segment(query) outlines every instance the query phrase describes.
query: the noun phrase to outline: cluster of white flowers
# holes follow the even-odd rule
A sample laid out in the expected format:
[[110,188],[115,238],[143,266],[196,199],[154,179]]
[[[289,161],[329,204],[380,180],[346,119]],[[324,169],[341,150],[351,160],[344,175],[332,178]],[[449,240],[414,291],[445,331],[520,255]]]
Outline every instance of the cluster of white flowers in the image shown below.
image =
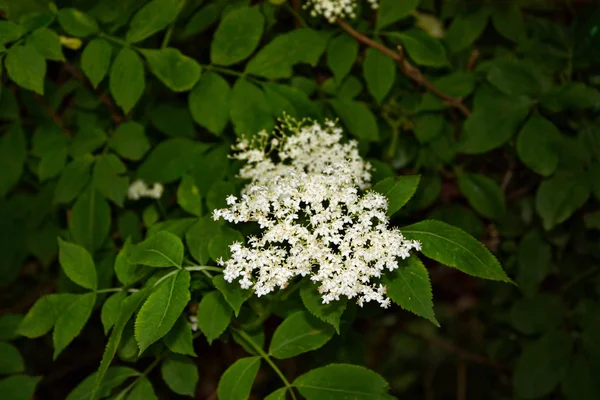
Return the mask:
[[164,189],[163,185],[159,183],[155,183],[151,188],[143,181],[138,179],[131,184],[128,189],[128,198],[132,200],[138,200],[143,197],[147,197],[157,199],[161,197]]
[[[304,5],[304,9],[311,8],[311,16],[315,17],[321,15],[327,19],[330,23],[334,23],[339,19],[348,18],[352,19],[356,17],[355,10],[357,6],[357,0],[308,0]],[[378,0],[368,0],[368,1],[373,9],[378,9]]]
[[356,298],[359,305],[374,300],[386,308],[390,303],[383,285],[371,282],[373,278],[380,278],[385,271],[398,268],[398,258],[407,258],[411,249],[420,250],[420,242],[405,239],[398,229],[388,227],[387,200],[383,195],[371,191],[361,194],[360,189],[368,188],[371,166],[359,157],[356,141],[341,144],[342,130],[329,120],[324,128],[318,124],[307,125],[287,118],[284,122],[289,134],[282,131],[272,137],[263,132],[252,140],[242,140],[235,148],[238,152],[234,157],[248,162],[239,175],[252,181],[243,189],[240,200],[234,196],[227,197],[228,208],[215,210],[213,216],[215,220],[221,218],[234,223],[257,222],[262,231],[261,235],[248,237],[248,247],[238,242],[230,246],[232,256],[228,261],[218,260],[224,267],[224,277],[228,282],[238,279],[242,288],[252,288],[257,296],[268,294],[278,288],[285,288],[295,276],[310,276],[311,280],[319,283],[318,291],[322,295],[323,303],[328,303],[341,297]]

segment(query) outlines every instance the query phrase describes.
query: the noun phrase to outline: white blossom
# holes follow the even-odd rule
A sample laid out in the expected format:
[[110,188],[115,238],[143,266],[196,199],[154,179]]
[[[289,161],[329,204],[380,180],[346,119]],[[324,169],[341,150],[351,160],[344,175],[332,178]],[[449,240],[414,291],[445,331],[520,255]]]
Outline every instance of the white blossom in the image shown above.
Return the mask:
[[131,184],[128,189],[128,198],[132,200],[138,200],[143,197],[147,197],[151,198],[158,199],[162,196],[164,189],[163,185],[159,183],[154,183],[152,187],[150,187],[143,181],[138,179]]
[[238,280],[242,288],[252,288],[257,296],[265,295],[279,288],[285,288],[293,278],[306,275],[317,284],[324,304],[343,297],[356,298],[358,305],[374,300],[386,308],[389,304],[385,286],[374,282],[386,271],[398,268],[398,259],[409,257],[411,249],[420,250],[420,244],[416,241],[406,240],[397,228],[389,228],[387,214],[387,198],[373,191],[360,192],[368,186],[370,165],[359,156],[356,142],[341,143],[342,131],[329,120],[324,127],[317,124],[292,123],[288,118],[289,135],[282,131],[272,139],[263,131],[253,141],[243,140],[234,147],[238,152],[235,157],[248,162],[239,175],[251,180],[242,191],[240,199],[232,195],[227,198],[228,208],[213,211],[214,219],[222,218],[233,223],[256,222],[261,230],[260,236],[249,236],[247,246],[238,242],[230,246],[232,257],[228,260],[218,262],[224,267],[224,278],[228,281]]
[[[308,0],[304,5],[305,9],[311,8],[311,16],[315,17],[321,15],[331,23],[335,23],[339,19],[349,18],[352,19],[356,17],[355,10],[357,6],[357,0]],[[373,9],[378,9],[378,0],[368,0],[368,1]]]

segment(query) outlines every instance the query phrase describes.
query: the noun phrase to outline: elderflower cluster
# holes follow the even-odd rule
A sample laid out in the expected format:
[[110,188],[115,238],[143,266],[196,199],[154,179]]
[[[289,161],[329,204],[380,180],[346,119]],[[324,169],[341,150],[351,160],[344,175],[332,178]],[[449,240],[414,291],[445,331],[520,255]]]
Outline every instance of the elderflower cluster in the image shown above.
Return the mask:
[[385,286],[372,282],[386,271],[398,268],[398,259],[409,257],[411,249],[420,250],[420,242],[405,239],[398,229],[388,227],[387,200],[383,195],[370,191],[363,194],[360,189],[367,189],[370,179],[370,166],[358,154],[356,142],[341,143],[342,131],[329,120],[324,127],[316,123],[309,125],[289,119],[285,122],[289,135],[282,131],[270,138],[264,131],[252,140],[242,140],[235,148],[238,152],[234,157],[248,162],[239,175],[251,180],[243,190],[240,199],[232,195],[227,197],[228,208],[215,210],[213,216],[215,220],[221,218],[233,223],[256,222],[261,229],[261,235],[249,237],[247,247],[238,242],[231,245],[231,259],[217,261],[224,267],[224,278],[230,282],[238,279],[242,288],[252,288],[257,296],[265,295],[279,288],[285,288],[294,277],[307,276],[319,285],[318,289],[324,304],[343,297],[356,298],[358,305],[375,300],[384,308],[390,305]]
[[151,188],[143,181],[138,179],[131,184],[128,189],[128,198],[132,200],[138,200],[143,197],[158,199],[161,197],[164,189],[163,185],[159,183],[155,183]]
[[[321,15],[331,23],[335,23],[337,19],[341,19],[348,18],[352,19],[356,18],[355,9],[357,6],[357,0],[308,0],[304,5],[304,9],[312,8],[311,12],[311,16],[315,17]],[[378,0],[368,0],[372,9],[378,9]]]

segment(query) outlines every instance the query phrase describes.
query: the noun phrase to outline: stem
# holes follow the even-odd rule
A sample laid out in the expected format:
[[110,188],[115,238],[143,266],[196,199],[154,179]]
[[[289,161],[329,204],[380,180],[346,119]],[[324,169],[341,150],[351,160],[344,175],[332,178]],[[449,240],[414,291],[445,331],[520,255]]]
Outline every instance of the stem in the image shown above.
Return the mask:
[[180,269],[176,269],[172,271],[163,276],[155,282],[152,288],[154,288],[156,287],[165,280],[167,279],[176,273],[180,271]]
[[198,272],[201,271],[210,271],[221,272],[223,271],[221,268],[213,266],[190,266],[188,267],[184,267],[184,269],[191,272],[194,271]]
[[131,44],[117,37],[101,32],[97,35],[107,40],[125,47],[131,47]]
[[284,8],[290,12],[295,18],[301,27],[306,27],[307,25],[306,21],[305,21],[299,13],[291,6],[287,3],[284,6]]
[[139,291],[139,289],[135,289],[133,288],[131,289],[127,289],[126,287],[123,287],[119,288],[112,288],[96,290],[95,293],[102,293],[119,292],[123,291],[132,293],[135,292]]
[[223,74],[228,75],[240,77],[246,77],[246,75],[237,71],[227,68],[220,67],[212,65],[201,65],[202,67],[203,68],[209,71],[219,72]]
[[293,387],[282,372],[275,364],[259,345],[253,341],[251,337],[243,330],[235,329],[236,333],[238,333],[253,349],[259,353],[262,358],[267,362],[282,381],[294,400],[296,400],[295,392],[293,391]]
[[[161,49],[163,49],[167,47],[173,32],[175,24],[177,17],[171,22],[169,26],[167,31],[164,37],[161,45]],[[186,4],[186,0],[182,0],[179,6],[179,10],[178,14],[184,8]]]
[[134,381],[129,384],[126,388],[122,390],[116,398],[116,400],[122,399],[133,387],[141,378],[146,376],[166,357],[167,351],[157,357],[142,373],[138,375]]

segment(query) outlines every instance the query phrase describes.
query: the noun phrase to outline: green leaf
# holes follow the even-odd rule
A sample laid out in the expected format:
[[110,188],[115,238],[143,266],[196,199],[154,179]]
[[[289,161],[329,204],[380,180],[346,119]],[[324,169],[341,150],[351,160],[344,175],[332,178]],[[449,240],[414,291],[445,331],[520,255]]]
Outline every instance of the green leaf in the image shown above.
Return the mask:
[[378,374],[373,371],[361,366],[346,364],[331,364],[326,366],[314,369],[300,376],[294,380],[293,384],[298,390],[302,396],[309,400],[332,400],[341,399],[364,400],[388,400],[392,397],[388,396],[389,384]]
[[360,139],[367,141],[379,141],[379,132],[376,119],[372,112],[362,103],[345,99],[337,99],[329,101],[335,112],[341,119],[351,134]]
[[287,398],[287,390],[285,387],[278,389],[273,392],[267,396],[264,400],[286,400]]
[[492,13],[492,22],[495,28],[501,35],[510,40],[517,42],[519,42],[526,38],[526,31],[524,17],[519,4],[515,3],[510,4],[497,4]]
[[114,267],[115,273],[119,281],[124,285],[126,285],[133,282],[143,274],[145,267],[139,267],[135,264],[129,263],[130,253],[134,246],[131,243],[132,239],[128,237],[116,257]]
[[3,20],[0,23],[0,44],[3,44],[15,41],[21,37],[26,33],[22,26],[15,23],[11,21]]
[[221,232],[221,227],[219,223],[215,222],[212,218],[207,216],[208,217],[201,218],[186,232],[186,242],[190,252],[196,261],[203,265],[207,263],[209,259],[208,245],[211,238],[217,235]]
[[13,340],[18,338],[19,334],[18,329],[24,318],[24,316],[19,314],[13,314],[7,313],[0,317],[0,340]]
[[150,146],[149,142],[146,136],[144,126],[134,121],[126,121],[126,122],[119,124],[115,130],[110,140],[110,145],[121,157],[136,161],[142,158],[145,153],[149,150]]
[[123,302],[127,296],[125,292],[117,292],[108,298],[104,303],[101,310],[101,320],[104,330],[105,336],[114,325],[119,315],[121,306]]
[[190,275],[188,271],[180,270],[163,281],[148,298],[143,305],[138,314],[135,323],[135,337],[140,349],[140,354],[144,352],[149,346],[160,339],[168,333],[178,319],[190,300]]
[[534,294],[537,290],[539,285],[546,277],[552,265],[552,253],[551,246],[545,242],[538,232],[534,230],[524,235],[519,245],[517,253],[518,271],[516,280],[521,290],[528,295]]
[[519,157],[524,164],[535,172],[543,176],[551,176],[557,168],[559,159],[557,150],[554,145],[560,136],[560,132],[553,123],[538,114],[535,114],[529,118],[521,130],[517,138],[516,146]]
[[373,48],[367,49],[363,65],[363,73],[368,90],[378,103],[381,103],[382,101],[389,92],[394,84],[397,66],[392,58]]
[[421,261],[416,256],[412,256],[400,262],[399,267],[385,276],[382,282],[387,288],[387,294],[394,303],[398,304],[404,309],[429,320],[435,325],[439,327],[439,324],[435,317],[433,309],[432,290],[428,272]]
[[475,10],[459,15],[453,20],[446,33],[445,39],[450,50],[454,53],[456,53],[465,49],[471,45],[483,32],[488,22],[490,12],[488,7],[483,6]]
[[2,172],[0,175],[0,198],[4,197],[13,186],[18,183],[21,176],[26,158],[26,140],[21,126],[15,122],[0,139],[0,169]]
[[174,235],[181,239],[183,238],[187,231],[196,220],[196,218],[178,218],[164,221],[154,224],[148,229],[147,233],[147,237],[152,236],[161,231],[165,231]]
[[177,201],[180,207],[191,214],[198,216],[202,216],[202,199],[199,190],[194,181],[194,178],[190,175],[184,175],[177,189]]
[[322,296],[318,292],[317,288],[313,282],[308,281],[300,287],[300,295],[303,303],[307,310],[322,321],[332,325],[338,334],[340,333],[340,319],[346,308],[346,300],[340,300],[331,302],[327,304],[323,304]]
[[99,32],[99,27],[95,19],[92,17],[74,8],[61,8],[58,13],[58,20],[63,29],[70,35],[78,37],[85,37]]
[[215,339],[221,335],[230,323],[232,316],[232,311],[230,306],[220,292],[216,291],[212,291],[203,297],[198,306],[198,310],[197,314],[198,320],[198,327],[205,335],[210,345]]
[[445,48],[440,40],[430,36],[424,31],[414,29],[401,33],[391,33],[387,35],[399,40],[412,60],[418,65],[430,67],[446,67],[450,65],[447,57]]
[[544,180],[538,188],[536,195],[535,204],[536,210],[538,214],[542,219],[544,229],[549,230],[568,219],[574,212],[586,202],[590,195],[590,189],[583,173],[575,171],[558,171],[554,176],[549,179]]
[[161,375],[171,390],[180,395],[188,395],[194,397],[195,391],[199,377],[197,368],[194,362],[190,358],[178,355],[171,355],[161,364]]
[[554,295],[545,293],[541,293],[531,297],[525,297],[515,302],[512,307],[510,314],[510,321],[512,326],[521,333],[528,335],[543,333],[553,330],[563,324],[565,319],[567,310],[564,304],[560,298]]
[[167,135],[173,137],[179,137],[194,138],[196,134],[191,114],[180,102],[160,102],[151,112],[151,120],[153,124],[158,130]]
[[512,282],[506,275],[498,261],[482,244],[463,231],[442,222],[431,220],[426,220],[400,229],[406,239],[419,240],[422,245],[422,252],[425,256],[445,265],[456,268],[465,273],[482,278],[508,282]]
[[584,353],[579,353],[572,358],[568,369],[562,382],[562,392],[567,400],[592,400],[597,399],[599,395],[596,384],[596,381],[592,372],[593,370],[589,362]]
[[580,82],[569,82],[564,84],[553,86],[541,96],[540,101],[541,106],[552,112],[559,112],[568,109],[577,109],[596,108],[600,103],[600,92],[592,87],[587,86]]
[[327,65],[334,75],[336,82],[341,83],[346,75],[350,72],[358,54],[358,44],[356,40],[347,34],[343,33],[330,40],[327,50]]
[[325,50],[327,45],[327,35],[321,32],[307,28],[299,28],[287,33],[278,35],[269,43],[260,50],[248,63],[245,70],[246,73],[271,79],[288,78],[292,76],[293,72],[292,67],[299,63],[307,63],[315,67],[320,57]]
[[227,66],[235,64],[249,57],[258,45],[263,32],[264,18],[258,9],[253,7],[238,7],[224,16],[221,21],[214,35],[211,45],[211,50],[210,55],[212,63]]
[[182,241],[175,235],[166,231],[161,231],[147,238],[142,242],[134,246],[129,253],[129,262],[133,264],[140,264],[155,267],[181,267],[184,255],[184,247]]
[[93,259],[86,249],[76,244],[63,241],[61,238],[58,238],[59,250],[59,260],[62,268],[66,275],[75,283],[85,288],[93,290],[97,289],[97,278],[96,271]]
[[[271,131],[274,126],[274,123],[270,107],[263,91],[255,85],[244,79],[238,79],[234,85],[231,95],[230,111],[230,115],[234,128],[235,132],[238,136],[243,135],[254,135],[263,130]],[[252,102],[247,100],[252,98]]]
[[25,365],[23,359],[17,348],[11,344],[4,342],[0,342],[0,374],[13,374],[25,371]]
[[123,175],[126,171],[126,167],[120,159],[113,154],[98,155],[93,171],[93,183],[96,189],[106,198],[112,201],[117,205],[122,207],[129,187],[129,178]]
[[122,337],[125,326],[143,301],[146,299],[149,293],[149,289],[143,289],[128,297],[123,303],[118,317],[108,341],[98,371],[95,375],[95,380],[91,394],[84,398],[94,400],[102,396],[105,386],[111,382],[111,378],[109,366],[113,359],[121,342]]
[[387,212],[388,216],[391,216],[403,207],[415,193],[420,181],[420,175],[414,175],[410,176],[402,176],[390,177],[378,182],[372,189],[382,194],[388,199],[388,208]]
[[125,113],[129,112],[139,100],[144,92],[145,86],[144,67],[141,59],[136,52],[127,47],[123,47],[117,55],[110,70],[109,83],[110,92],[114,98],[118,106],[122,108]]
[[106,40],[99,38],[94,38],[87,44],[82,53],[81,58],[81,66],[84,73],[88,77],[94,88],[102,81],[108,72],[110,65],[112,53],[112,47]]
[[252,294],[252,290],[246,289],[241,288],[237,282],[228,282],[224,279],[223,275],[218,275],[212,278],[212,282],[215,287],[223,296],[227,302],[231,307],[234,311],[236,317],[238,316],[241,307],[244,302],[250,298]]
[[[103,382],[98,391],[99,397],[108,397],[112,389],[124,383],[128,378],[140,376],[140,375],[137,371],[129,367],[120,366],[109,367]],[[93,373],[81,382],[69,395],[66,400],[89,400],[94,390],[94,387],[99,373]]]
[[321,347],[330,340],[335,332],[331,325],[323,322],[306,311],[300,311],[289,316],[280,324],[274,333],[271,342],[269,350],[269,354],[274,357],[280,359],[290,358],[309,351],[315,350]]
[[230,259],[231,255],[230,246],[236,242],[244,243],[244,238],[240,232],[234,229],[227,227],[222,227],[221,231],[215,236],[210,240],[208,247],[209,255],[213,260],[217,260],[221,258],[224,260]]
[[538,78],[540,74],[535,71],[527,64],[522,61],[514,60],[499,60],[494,62],[488,71],[487,76],[488,81],[494,85],[500,91],[509,95],[521,95],[538,96],[541,90],[541,84]]
[[178,180],[189,168],[200,150],[202,149],[198,143],[186,138],[174,138],[172,139],[164,140],[154,147],[144,162],[140,166],[138,170],[138,177],[149,183],[155,182],[164,183],[169,183]]
[[252,385],[260,367],[261,357],[248,357],[239,359],[234,363],[224,372],[219,381],[217,393],[219,400],[244,400],[249,398]]
[[70,299],[70,295],[60,294],[50,294],[42,297],[35,302],[23,319],[18,328],[17,333],[28,338],[36,338],[44,335],[51,330],[64,306],[66,305],[66,298]]
[[136,43],[141,41],[161,30],[167,27],[170,23],[174,21],[184,4],[183,0],[152,0],[139,10],[132,19],[126,35],[126,40],[131,43]]
[[44,181],[54,177],[60,174],[64,168],[67,160],[68,154],[68,150],[65,144],[64,147],[57,149],[46,154],[41,158],[38,168],[38,176],[40,181]]
[[44,79],[46,72],[46,62],[43,56],[38,53],[31,44],[12,46],[8,51],[4,64],[9,77],[18,85],[25,89],[31,90],[41,95],[44,95]]
[[440,113],[419,113],[414,120],[413,132],[418,141],[423,144],[429,143],[440,137],[444,130],[445,122],[444,116]]
[[527,117],[531,103],[530,99],[526,97],[511,97],[504,95],[500,92],[492,91],[488,91],[485,96],[481,95],[481,101],[476,102],[474,111],[465,122],[459,143],[459,150],[464,153],[469,154],[478,154],[485,153],[506,143],[513,135],[517,130],[523,120]]
[[153,74],[160,80],[170,89],[176,92],[181,92],[191,90],[199,80],[201,73],[201,67],[195,60],[182,54],[179,50],[172,48],[166,48],[158,50],[148,50],[146,49],[140,50],[146,59]]
[[27,43],[32,45],[38,53],[48,60],[58,61],[62,61],[65,59],[62,51],[59,35],[54,31],[45,27],[43,27],[36,30],[30,34],[27,40]]
[[377,29],[381,29],[411,15],[415,11],[421,0],[406,0],[402,1],[392,0],[381,0],[379,6],[376,24]]
[[218,3],[213,4],[209,4],[201,8],[191,16],[183,29],[182,36],[184,39],[201,33],[218,20],[221,14],[222,8],[222,4]]
[[37,383],[43,378],[39,377],[34,377],[23,375],[13,375],[0,380],[0,393],[2,393],[5,400],[28,400],[33,398]]
[[110,214],[110,206],[102,196],[93,187],[89,187],[78,198],[72,210],[69,227],[69,231],[73,240],[84,247],[90,252],[100,249],[109,234],[111,221]]
[[506,212],[506,205],[503,192],[498,184],[493,180],[482,174],[470,173],[462,171],[457,171],[457,180],[458,186],[461,192],[467,199],[469,203],[477,212],[483,216],[493,220],[497,220],[503,216]]
[[190,325],[185,314],[183,314],[178,318],[173,327],[164,337],[163,340],[165,344],[172,352],[185,355],[196,356],[193,345],[193,338],[191,325]]
[[159,400],[155,393],[152,384],[149,379],[145,377],[141,377],[129,392],[127,395],[126,400]]
[[85,293],[87,294],[75,295],[70,295],[71,299],[66,306],[61,312],[56,321],[53,333],[54,354],[53,358],[56,359],[59,355],[81,331],[91,315],[96,299],[96,292]]
[[84,157],[74,160],[65,167],[59,178],[55,191],[53,202],[57,204],[60,203],[70,203],[88,183],[91,177],[90,170],[95,158],[91,156],[87,157]]
[[231,89],[227,81],[218,74],[211,72],[203,73],[197,84],[191,92],[189,98],[189,109],[196,123],[204,127],[214,134],[220,136],[225,128],[229,119]]
[[558,385],[568,370],[570,360],[573,346],[573,338],[565,332],[558,331],[548,333],[525,348],[518,359],[515,368],[513,378],[513,384],[517,395],[522,398],[528,399],[539,398],[550,394]]

